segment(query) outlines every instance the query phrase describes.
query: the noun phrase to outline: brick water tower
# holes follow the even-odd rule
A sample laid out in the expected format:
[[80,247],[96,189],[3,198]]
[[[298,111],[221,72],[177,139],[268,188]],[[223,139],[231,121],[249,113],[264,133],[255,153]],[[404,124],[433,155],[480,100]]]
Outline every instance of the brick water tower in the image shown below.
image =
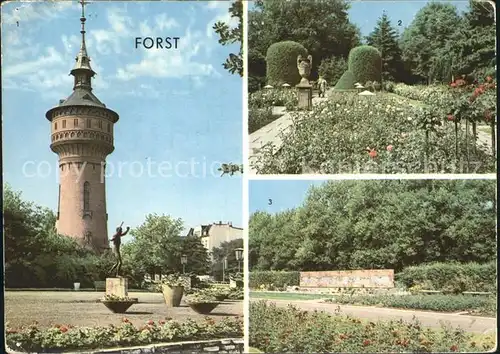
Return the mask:
[[85,25],[84,4],[82,0],[81,33],[81,47],[76,59],[76,64],[70,73],[74,78],[73,93],[66,99],[60,101],[59,105],[51,109],[46,113],[46,117],[51,123],[51,150],[58,154],[60,179],[56,228],[58,233],[75,239],[83,246],[91,248],[100,253],[109,248],[107,229],[106,193],[104,176],[106,156],[114,151],[113,138],[113,126],[119,119],[118,114],[108,108],[93,94],[91,81],[96,73],[92,70],[86,48],[85,39]]

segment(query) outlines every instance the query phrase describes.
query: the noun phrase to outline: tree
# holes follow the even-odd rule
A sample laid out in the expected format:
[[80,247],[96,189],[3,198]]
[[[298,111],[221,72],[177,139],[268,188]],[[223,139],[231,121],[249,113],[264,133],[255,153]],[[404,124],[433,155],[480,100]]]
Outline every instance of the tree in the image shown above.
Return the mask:
[[[258,59],[266,56],[267,49],[274,43],[288,40],[292,40],[303,45],[313,57],[313,76],[322,59],[333,56],[347,58],[350,49],[359,44],[359,29],[349,21],[348,15],[349,3],[343,0],[295,0],[285,1],[261,0],[254,3],[255,10],[249,12],[248,46],[253,52],[252,57]],[[258,72],[259,62],[249,62],[249,73]]]
[[182,250],[181,233],[183,229],[183,221],[180,219],[175,219],[167,215],[148,214],[146,218],[145,222],[138,227],[129,231],[133,239],[127,246],[127,253],[131,258],[124,258],[124,265],[128,261],[134,264],[145,273],[152,274],[165,274],[181,272],[182,268],[181,261]]
[[227,269],[225,269],[225,279],[228,279],[229,274],[233,274],[238,272],[238,262],[236,258],[236,254],[235,250],[238,248],[243,248],[243,239],[237,239],[227,242],[222,242],[219,247],[217,247],[212,250],[213,262],[213,272],[214,276],[218,279],[222,279],[223,271],[223,263],[225,258],[227,261]]
[[230,16],[238,19],[238,25],[232,29],[229,24],[220,21],[213,25],[214,31],[220,36],[219,43],[223,45],[229,45],[235,43],[240,43],[240,49],[238,54],[231,53],[224,64],[221,65],[232,74],[236,73],[240,76],[243,76],[243,5],[242,0],[235,0],[231,5],[229,9]]
[[450,43],[450,39],[454,34],[461,20],[454,5],[443,3],[431,2],[419,10],[411,24],[403,32],[400,42],[403,60],[416,81],[424,81],[430,84],[436,79],[443,79],[431,76],[436,70],[432,67],[443,64],[436,61],[442,54],[442,50]]
[[187,263],[185,266],[186,273],[191,273],[197,275],[206,275],[209,273],[210,265],[210,258],[208,254],[208,250],[204,247],[201,241],[201,238],[196,236],[187,236],[182,238],[182,254],[187,256]]
[[398,35],[396,31],[392,26],[386,13],[384,12],[380,19],[379,19],[375,28],[366,38],[367,44],[376,48],[380,51],[382,59],[382,80],[387,80],[396,81],[400,80],[402,68],[401,53],[398,43]]

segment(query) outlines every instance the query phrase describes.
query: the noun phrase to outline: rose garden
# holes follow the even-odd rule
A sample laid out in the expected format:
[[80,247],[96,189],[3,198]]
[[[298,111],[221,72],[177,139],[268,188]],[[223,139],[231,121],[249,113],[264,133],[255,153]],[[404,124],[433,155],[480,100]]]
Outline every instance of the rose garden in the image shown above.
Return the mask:
[[310,188],[302,204],[294,208],[273,214],[259,210],[250,216],[249,231],[250,302],[249,317],[249,345],[256,352],[348,352],[357,353],[392,352],[486,352],[496,348],[497,308],[496,231],[496,180],[374,180],[368,181],[330,181]]
[[[496,134],[495,27],[492,9],[487,5],[470,2],[468,9],[461,15],[453,5],[441,3],[425,4],[399,36],[386,13],[382,14],[375,29],[362,42],[355,24],[349,22],[346,11],[348,3],[338,0],[324,6],[318,2],[277,4],[269,1],[259,2],[249,16],[249,124],[251,168],[258,174],[345,173],[492,173],[496,170]],[[309,79],[315,80],[320,77],[328,82],[327,98],[313,97],[311,108],[300,109],[300,87],[296,87],[301,77],[296,61],[298,56],[304,57],[311,54],[312,58]],[[305,33],[316,33],[317,37],[309,37]],[[434,23],[442,23],[438,29]]]
[[[55,216],[53,212],[23,200],[21,196],[6,186],[4,192],[5,255],[5,287],[6,342],[10,352],[69,352],[84,351],[96,353],[105,352],[159,352],[177,350],[229,352],[243,352],[243,292],[240,269],[242,260],[242,239],[224,243],[213,251],[214,258],[210,259],[199,238],[195,236],[180,237],[183,227],[182,220],[165,215],[149,215],[141,226],[131,230],[132,240],[122,245],[123,268],[119,276],[109,272],[116,258],[109,252],[100,255],[68,238],[54,232]],[[202,281],[199,275],[213,275]]]

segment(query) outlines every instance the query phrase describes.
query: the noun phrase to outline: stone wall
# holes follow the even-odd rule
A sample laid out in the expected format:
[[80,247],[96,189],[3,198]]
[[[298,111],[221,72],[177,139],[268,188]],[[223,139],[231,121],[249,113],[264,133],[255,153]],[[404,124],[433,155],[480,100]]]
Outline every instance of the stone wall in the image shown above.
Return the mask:
[[375,270],[371,269],[369,270],[333,271],[324,271],[300,272],[300,288],[394,288],[394,269],[381,269]]
[[197,341],[150,345],[141,347],[119,348],[110,349],[88,352],[80,352],[80,354],[132,354],[167,353],[171,354],[176,353],[223,353],[240,354],[244,352],[244,343],[243,339],[220,339],[216,340]]

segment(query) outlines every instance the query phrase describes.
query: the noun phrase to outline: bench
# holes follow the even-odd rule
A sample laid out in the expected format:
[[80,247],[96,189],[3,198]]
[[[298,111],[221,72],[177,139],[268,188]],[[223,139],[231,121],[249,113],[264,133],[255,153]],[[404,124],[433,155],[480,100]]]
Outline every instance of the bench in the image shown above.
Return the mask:
[[95,291],[101,290],[105,290],[106,288],[106,282],[104,281],[94,281],[94,285]]
[[417,292],[425,294],[441,294],[442,292],[443,291],[435,290],[420,290]]
[[481,296],[485,296],[494,295],[490,292],[476,292],[469,291],[461,293],[464,295]]

